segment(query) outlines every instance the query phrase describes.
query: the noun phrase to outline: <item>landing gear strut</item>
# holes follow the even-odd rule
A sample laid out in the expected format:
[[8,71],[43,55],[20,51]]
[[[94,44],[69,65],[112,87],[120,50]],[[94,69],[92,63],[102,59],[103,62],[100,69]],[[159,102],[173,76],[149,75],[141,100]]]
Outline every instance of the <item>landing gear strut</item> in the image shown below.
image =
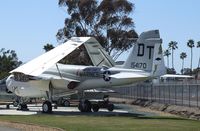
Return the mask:
[[46,92],[48,100],[44,102],[43,103],[42,108],[42,112],[45,113],[52,113],[52,102],[53,88],[51,81],[49,84],[49,91]]
[[16,106],[18,106],[17,110],[28,111],[29,110],[27,106],[27,103],[29,99],[20,97],[18,99],[17,97]]

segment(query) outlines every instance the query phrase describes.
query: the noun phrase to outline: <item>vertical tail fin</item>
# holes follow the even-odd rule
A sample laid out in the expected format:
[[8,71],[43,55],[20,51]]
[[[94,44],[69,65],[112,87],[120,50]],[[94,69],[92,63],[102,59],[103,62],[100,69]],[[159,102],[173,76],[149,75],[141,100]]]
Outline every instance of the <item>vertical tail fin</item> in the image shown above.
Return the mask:
[[139,37],[134,47],[127,60],[124,64],[123,68],[136,69],[142,70],[153,73],[152,74],[152,76],[160,76],[166,73],[166,69],[165,68],[163,55],[162,48],[162,40],[160,37],[159,30],[150,30],[152,31],[143,32]]

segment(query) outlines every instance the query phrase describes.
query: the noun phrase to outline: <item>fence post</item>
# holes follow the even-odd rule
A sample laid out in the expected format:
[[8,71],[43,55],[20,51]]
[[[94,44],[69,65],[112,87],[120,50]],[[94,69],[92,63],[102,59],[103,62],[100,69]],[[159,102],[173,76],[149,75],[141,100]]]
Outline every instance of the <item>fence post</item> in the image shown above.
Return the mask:
[[189,108],[190,106],[190,84],[189,86]]
[[152,100],[152,83],[151,85],[151,102]]
[[137,86],[134,86],[134,98],[137,99]]
[[149,95],[147,94],[149,94],[148,90],[149,90],[148,86],[146,84],[146,88],[147,100],[149,99]]
[[198,85],[196,85],[197,95],[197,108],[198,106]]
[[165,105],[165,85],[161,86],[163,87],[163,91],[164,103]]
[[154,95],[154,100],[157,101],[156,96],[157,96],[156,93],[156,86],[153,85],[153,93],[155,96]]
[[142,85],[142,96],[144,100],[144,85]]
[[133,100],[134,96],[133,91],[133,87],[131,87],[131,97]]
[[182,83],[182,107],[183,105],[183,95],[184,85]]
[[176,85],[175,86],[175,105],[177,105],[176,100],[177,100],[177,96]]
[[169,94],[169,105],[170,103],[170,86],[168,86],[169,90],[168,88]]
[[142,94],[142,85],[140,85],[140,98],[141,100],[143,95]]
[[157,86],[157,87],[159,91],[159,104],[160,102],[160,92],[161,94],[160,90],[160,86]]

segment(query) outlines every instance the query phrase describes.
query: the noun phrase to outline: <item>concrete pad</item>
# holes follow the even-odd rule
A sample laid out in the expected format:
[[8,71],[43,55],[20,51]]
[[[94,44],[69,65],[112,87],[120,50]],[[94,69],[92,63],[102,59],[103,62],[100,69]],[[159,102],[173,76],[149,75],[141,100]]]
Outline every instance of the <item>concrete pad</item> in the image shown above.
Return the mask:
[[[10,109],[5,109],[5,106],[1,105],[0,106],[0,115],[33,115],[42,113],[42,104],[28,104],[28,109],[30,110],[26,111],[17,110],[17,107],[12,107],[14,106],[10,105]],[[65,115],[66,113],[66,115],[73,114],[86,114],[81,112],[80,112],[77,107],[59,107],[56,109],[55,110],[53,106],[53,114],[61,114]],[[99,109],[99,112],[93,112],[96,114],[105,114],[122,113],[128,113],[128,111],[121,109],[116,109],[112,111],[114,112],[110,112],[106,109]]]

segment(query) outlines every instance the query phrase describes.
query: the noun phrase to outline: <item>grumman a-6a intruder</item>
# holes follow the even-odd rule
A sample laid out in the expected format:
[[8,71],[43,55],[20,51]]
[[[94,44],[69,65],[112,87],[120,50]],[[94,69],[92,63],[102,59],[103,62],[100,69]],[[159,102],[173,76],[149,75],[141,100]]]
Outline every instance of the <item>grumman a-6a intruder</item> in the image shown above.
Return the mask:
[[[89,37],[74,37],[65,43],[40,56],[21,66],[15,69],[10,72],[11,74],[6,81],[7,89],[19,96],[24,97],[40,97],[47,96],[48,100],[43,103],[42,108],[44,113],[52,112],[52,95],[56,89],[62,90],[67,93],[75,92],[76,91],[79,95],[80,101],[78,107],[81,112],[87,112],[92,110],[94,111],[98,111],[98,107],[92,105],[90,101],[84,98],[83,92],[84,90],[100,88],[105,88],[121,86],[147,80],[165,74],[165,69],[162,48],[162,41],[159,34],[159,30],[151,30],[153,31],[144,32],[140,35],[133,49],[128,58],[125,62],[123,66],[118,67],[96,66],[85,66],[73,65],[59,64],[58,61],[62,59],[84,43],[88,43],[93,45],[93,47],[98,48],[96,44],[100,44],[93,38]],[[107,54],[101,50],[98,51],[104,55],[106,60]]]

